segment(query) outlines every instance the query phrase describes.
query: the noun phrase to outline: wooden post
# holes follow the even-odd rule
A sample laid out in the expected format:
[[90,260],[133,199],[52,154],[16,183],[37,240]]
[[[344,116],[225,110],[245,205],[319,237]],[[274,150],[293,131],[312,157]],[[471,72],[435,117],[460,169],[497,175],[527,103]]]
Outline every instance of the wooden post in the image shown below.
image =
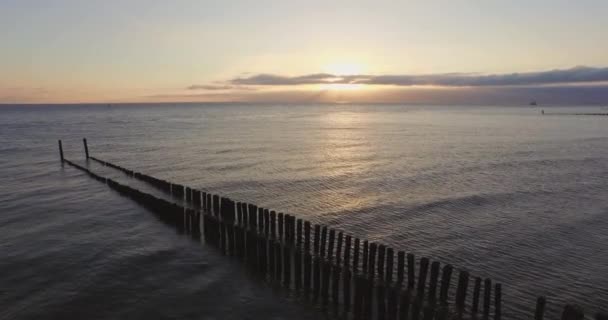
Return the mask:
[[286,244],[283,247],[283,274],[284,272],[283,283],[285,288],[289,288],[291,285],[291,253],[290,246]]
[[353,316],[354,320],[358,320],[362,319],[362,277],[358,275],[354,275],[354,297]]
[[443,267],[440,291],[440,297],[439,301],[442,306],[446,306],[448,303],[448,295],[453,267],[449,264]]
[[494,312],[494,319],[497,320],[501,320],[502,311],[501,302],[502,297],[501,284],[497,283],[495,284],[494,303],[495,307]]
[[352,274],[348,267],[344,267],[343,270],[343,299],[344,311],[346,312],[350,311],[351,303],[352,299],[351,294],[351,288]]
[[276,233],[276,212],[274,211],[270,211],[270,220],[271,236],[274,240],[275,239],[277,238]]
[[401,296],[399,310],[399,320],[408,320],[409,316],[410,302],[410,295],[411,291],[409,290],[407,291],[403,291],[401,292]]
[[342,251],[343,237],[343,233],[339,231],[337,240],[336,257],[336,264],[337,266],[341,266],[342,260]]
[[321,292],[322,304],[323,306],[327,306],[329,299],[329,289],[331,269],[331,264],[327,261],[323,261],[321,265],[322,269],[321,282]]
[[302,277],[301,272],[303,263],[302,262],[302,255],[301,244],[297,246],[296,247],[294,251],[294,282],[295,288],[297,291],[301,290],[302,282]]
[[329,232],[329,240],[327,254],[327,261],[332,261],[333,259],[334,249],[335,235],[335,231],[334,229],[330,229]]
[[398,314],[397,315],[398,305],[398,294],[399,288],[391,285],[389,284],[388,288],[387,307],[387,319],[390,320],[397,320]]
[[62,141],[60,140],[58,140],[58,143],[60,158],[62,164],[64,161],[64,157],[62,145]]
[[435,309],[433,306],[427,305],[423,310],[423,320],[433,320],[435,316]]
[[392,248],[388,248],[387,250],[386,265],[386,281],[389,286],[392,281],[393,277],[393,272],[394,266],[393,268],[394,258],[394,251]]
[[456,299],[455,303],[457,308],[457,311],[459,318],[462,318],[463,313],[464,315],[466,296],[468,287],[469,277],[469,273],[465,270],[459,272],[459,278],[457,288]]
[[386,318],[386,288],[382,280],[380,280],[377,286],[376,294],[377,296],[376,302],[377,308],[377,319],[380,320],[385,320]]
[[471,311],[471,315],[475,318],[479,310],[479,301],[481,289],[481,278],[476,276],[475,281],[473,295],[473,299]]
[[301,219],[297,219],[296,226],[296,245],[297,247],[302,248],[302,232],[303,226],[302,221]]
[[413,254],[409,253],[408,252],[407,257],[408,279],[408,290],[413,290],[415,287],[415,257]]
[[339,266],[333,265],[332,268],[332,301],[335,308],[337,308],[339,303],[339,283],[341,270]]
[[546,301],[546,299],[542,296],[537,299],[537,300],[534,319],[537,320],[543,320],[544,316]]
[[401,251],[399,251],[397,255],[398,260],[397,265],[397,283],[400,288],[403,284],[404,280],[405,262],[405,252]]
[[310,292],[311,286],[311,269],[312,258],[310,254],[310,252],[306,251],[304,253],[304,272],[303,283],[305,296],[308,297]]
[[377,244],[372,242],[369,246],[368,273],[371,281],[373,282],[375,278],[375,274],[376,270],[375,265],[376,258]]
[[284,224],[284,214],[280,212],[279,214],[278,212],[278,236],[280,241],[282,241],[284,240],[283,236]]
[[315,256],[313,259],[313,291],[312,289],[313,297],[313,301],[318,301],[319,294],[320,290],[321,280],[320,278],[321,274],[321,262],[319,257]]
[[564,308],[562,315],[561,320],[584,320],[584,314],[583,310],[580,306],[576,305],[566,305]]
[[491,280],[489,279],[485,279],[484,284],[484,304],[483,315],[484,319],[485,319],[489,318],[491,302]]
[[257,217],[258,219],[258,229],[260,234],[263,234],[266,228],[267,228],[264,224],[264,210],[262,207],[258,207]]
[[275,243],[275,259],[276,263],[275,270],[275,277],[276,281],[280,283],[280,281],[283,275],[283,265],[284,261],[283,256],[282,244],[278,239]]
[[366,240],[364,240],[363,245],[362,263],[362,271],[364,275],[368,274],[368,266],[369,246],[369,242]]
[[259,272],[264,276],[265,276],[267,272],[267,240],[264,236],[257,235],[258,245],[258,252],[259,262],[258,260]]
[[304,224],[304,252],[306,253],[310,253],[310,235],[311,225],[309,221],[305,221]]
[[351,251],[352,237],[349,235],[348,234],[345,238],[344,255],[343,268],[346,269],[350,270],[350,261]]
[[315,224],[314,227],[314,244],[313,248],[314,252],[314,255],[318,256],[320,253],[320,226],[317,224]]
[[602,313],[597,313],[595,317],[595,320],[608,320],[608,314]]
[[414,320],[419,320],[421,315],[422,307],[422,302],[420,298],[418,297],[416,297],[412,305],[412,310],[411,319]]
[[431,269],[429,286],[428,299],[430,303],[430,304],[434,304],[436,301],[436,294],[438,279],[439,278],[440,264],[438,261],[434,261],[431,265]]
[[269,238],[270,236],[270,213],[268,209],[264,209],[264,233],[266,238]]
[[327,227],[325,226],[322,227],[321,233],[320,256],[324,258],[326,255],[326,250],[327,232]]
[[89,158],[89,152],[87,143],[87,139],[85,138],[83,138],[83,143],[85,152],[85,156],[88,161]]
[[385,275],[384,271],[385,271],[386,250],[386,246],[382,245],[378,245],[378,252],[377,267],[378,265],[377,271],[380,281],[384,281]]
[[359,238],[355,238],[354,242],[353,255],[353,271],[355,274],[358,273],[359,268],[360,252],[360,240]]
[[417,295],[421,301],[422,300],[424,296],[427,274],[428,273],[429,259],[425,257],[423,257],[420,261],[420,266],[418,284],[417,293]]

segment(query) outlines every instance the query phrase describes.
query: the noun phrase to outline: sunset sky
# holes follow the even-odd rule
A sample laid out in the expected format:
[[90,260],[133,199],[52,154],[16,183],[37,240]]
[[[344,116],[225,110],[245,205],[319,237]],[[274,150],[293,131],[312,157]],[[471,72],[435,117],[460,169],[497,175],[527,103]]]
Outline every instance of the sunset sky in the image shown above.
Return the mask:
[[556,103],[608,103],[608,0],[477,1],[473,0],[434,1],[203,1],[108,0],[104,1],[69,0],[0,0],[0,103],[156,102],[179,101],[463,103],[525,103],[532,99]]

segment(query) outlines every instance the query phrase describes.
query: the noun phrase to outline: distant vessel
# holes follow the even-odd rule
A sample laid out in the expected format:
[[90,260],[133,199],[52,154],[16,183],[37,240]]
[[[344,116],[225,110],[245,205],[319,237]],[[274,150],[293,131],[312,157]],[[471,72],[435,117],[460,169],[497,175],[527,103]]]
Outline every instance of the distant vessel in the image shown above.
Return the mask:
[[538,103],[534,100],[533,99],[530,103],[531,106],[536,106],[537,104]]

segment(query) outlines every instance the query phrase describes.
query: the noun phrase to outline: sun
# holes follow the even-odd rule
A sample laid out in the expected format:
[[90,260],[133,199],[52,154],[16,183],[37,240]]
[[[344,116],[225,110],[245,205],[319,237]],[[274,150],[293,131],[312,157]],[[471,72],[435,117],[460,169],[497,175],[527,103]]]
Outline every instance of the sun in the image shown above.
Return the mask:
[[328,65],[324,68],[324,72],[330,73],[331,74],[340,76],[362,74],[363,68],[361,64],[349,62],[339,62],[337,63],[333,63]]
[[[363,70],[363,66],[361,64],[352,62],[335,62],[327,65],[322,71],[339,77],[341,76],[345,76],[362,74]],[[362,88],[362,84],[350,83],[329,83],[321,85],[321,88],[327,90],[334,90],[343,91],[358,90]]]

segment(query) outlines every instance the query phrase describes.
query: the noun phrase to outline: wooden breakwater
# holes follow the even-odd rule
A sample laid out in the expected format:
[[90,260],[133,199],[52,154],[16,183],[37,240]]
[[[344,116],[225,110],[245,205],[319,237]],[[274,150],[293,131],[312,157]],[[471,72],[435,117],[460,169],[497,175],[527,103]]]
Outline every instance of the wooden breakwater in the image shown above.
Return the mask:
[[[158,216],[160,220],[197,239],[203,238],[206,243],[219,249],[221,253],[239,259],[258,275],[295,293],[302,299],[322,307],[338,318],[367,319],[411,319],[415,320],[450,319],[502,319],[502,285],[491,280],[471,276],[467,270],[456,270],[449,264],[443,266],[437,261],[431,261],[427,258],[416,259],[414,254],[395,250],[387,246],[354,237],[344,232],[261,207],[163,180],[110,163],[88,155],[88,147],[84,141],[87,159],[118,170],[133,178],[143,181],[172,196],[178,203],[162,199],[98,175],[84,167],[67,160],[61,160],[81,170],[95,179],[106,183],[111,188],[143,205]],[[583,309],[568,304],[563,310],[561,320],[584,319]],[[541,296],[536,302],[535,312],[529,319],[544,319],[546,300]],[[595,319],[607,320],[606,316],[598,314]]]

